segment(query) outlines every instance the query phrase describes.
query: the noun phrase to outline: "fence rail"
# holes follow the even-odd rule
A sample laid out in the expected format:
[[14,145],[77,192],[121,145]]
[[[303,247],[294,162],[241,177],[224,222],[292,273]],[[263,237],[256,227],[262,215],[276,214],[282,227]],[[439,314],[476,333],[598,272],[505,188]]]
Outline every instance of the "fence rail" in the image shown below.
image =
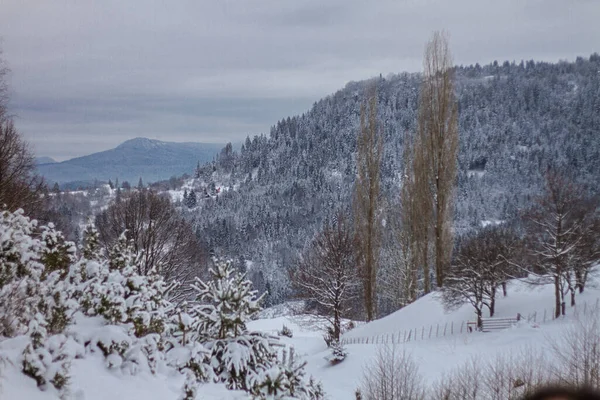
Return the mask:
[[[450,321],[451,322],[440,323],[408,329],[402,330],[395,332],[376,335],[355,337],[343,337],[340,343],[344,345],[361,344],[400,344],[418,341],[429,340],[442,337],[466,334],[476,331],[477,322],[471,321],[456,322]],[[517,318],[484,318],[482,321],[484,325],[483,332],[508,328],[520,320],[524,320],[537,325],[549,322],[555,319],[555,309],[553,308],[550,314],[546,308],[539,315],[537,310],[526,315],[518,314]],[[597,314],[600,309],[600,298],[597,298],[595,303],[584,302],[573,307],[566,307],[566,310],[572,310],[572,314],[576,316],[583,312],[583,316],[592,312]],[[485,329],[486,320],[488,330]]]
[[513,318],[482,318],[481,323],[482,323],[481,330],[483,332],[487,332],[500,330],[507,329],[511,327],[519,322],[521,318],[521,314],[517,314],[517,317]]

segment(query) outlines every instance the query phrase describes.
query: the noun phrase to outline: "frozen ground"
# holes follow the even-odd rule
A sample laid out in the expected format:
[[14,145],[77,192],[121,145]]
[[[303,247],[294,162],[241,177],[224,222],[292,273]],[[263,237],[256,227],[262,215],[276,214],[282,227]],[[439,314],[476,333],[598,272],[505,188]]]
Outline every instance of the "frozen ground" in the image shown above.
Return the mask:
[[[474,320],[473,308],[466,305],[450,313],[446,313],[436,294],[429,295],[385,318],[359,326],[345,335],[346,339],[372,338],[378,336],[380,341],[404,331],[417,329],[417,340],[397,345],[399,349],[408,351],[419,364],[420,371],[427,382],[433,382],[454,367],[474,357],[490,358],[499,353],[517,352],[523,348],[546,347],[550,338],[560,336],[572,322],[574,310],[567,306],[567,317],[552,321],[553,290],[551,286],[534,287],[513,280],[508,286],[508,296],[497,301],[497,316],[515,316],[519,312],[525,319],[512,329],[489,333],[460,333],[459,325]],[[322,337],[323,320],[308,315],[298,315],[297,303],[286,307],[279,306],[277,310],[267,310],[262,314],[265,318],[250,322],[249,328],[275,334],[285,325],[293,331],[293,338],[282,337],[282,342],[296,347],[296,353],[307,362],[307,372],[322,382],[329,399],[336,400],[353,399],[355,390],[360,384],[364,369],[375,356],[380,344],[351,344],[346,346],[349,356],[340,364],[332,366],[324,359],[329,353]],[[89,355],[82,359],[76,359],[72,364],[71,398],[79,400],[128,399],[161,400],[179,400],[184,378],[178,373],[164,372],[153,375],[144,370],[134,376],[106,369],[101,355]],[[53,391],[41,392],[33,380],[23,375],[14,361],[24,345],[24,341],[17,339],[0,341],[0,399],[47,400],[58,398]],[[225,400],[246,398],[243,394],[228,392],[220,385],[206,385],[199,390],[198,400]],[[597,304],[600,293],[599,288],[587,287],[585,293],[578,295],[578,311],[590,310]],[[427,339],[429,326],[454,326],[452,335],[447,327],[447,336]],[[545,309],[547,321],[542,320]],[[421,331],[425,337],[421,341]]]
[[[461,335],[459,326],[464,322],[475,320],[473,307],[466,305],[450,313],[445,312],[439,298],[434,294],[423,297],[414,303],[382,319],[359,326],[346,334],[344,338],[388,337],[399,332],[417,329],[417,341],[396,345],[400,351],[405,350],[413,356],[426,382],[433,382],[453,368],[475,357],[483,359],[491,358],[499,354],[517,353],[523,350],[548,346],[550,340],[560,336],[573,321],[574,310],[567,306],[567,317],[552,321],[553,287],[548,285],[533,287],[522,282],[513,281],[508,284],[508,296],[497,301],[497,317],[514,317],[519,312],[525,319],[512,329],[487,333],[466,333],[466,328]],[[351,344],[346,346],[349,356],[341,363],[333,367],[324,359],[329,353],[319,331],[303,316],[291,316],[253,321],[252,328],[271,331],[279,330],[284,324],[293,330],[294,338],[282,338],[285,342],[295,347],[298,354],[303,356],[307,363],[308,372],[321,380],[329,397],[336,400],[353,399],[355,390],[360,384],[364,369],[375,356],[380,345],[374,344]],[[585,308],[589,311],[596,306],[600,293],[598,288],[588,287],[585,292],[577,297],[579,313]],[[446,337],[427,339],[429,326],[434,326],[433,333],[438,325],[443,326],[448,325]],[[454,323],[454,335],[449,335],[451,323]],[[425,326],[425,340],[419,339]],[[546,309],[546,323],[542,320]],[[531,322],[526,321],[529,315]]]

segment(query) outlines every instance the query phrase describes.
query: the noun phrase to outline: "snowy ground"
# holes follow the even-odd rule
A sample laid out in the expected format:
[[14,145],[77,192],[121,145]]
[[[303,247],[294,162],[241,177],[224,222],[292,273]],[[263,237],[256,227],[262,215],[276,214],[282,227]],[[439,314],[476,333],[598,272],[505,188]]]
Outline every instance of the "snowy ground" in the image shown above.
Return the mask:
[[[523,350],[547,346],[550,340],[560,336],[572,324],[574,310],[567,306],[567,318],[552,321],[553,288],[547,285],[534,287],[516,280],[508,284],[508,297],[498,299],[497,317],[514,317],[518,312],[524,316],[524,321],[511,329],[487,333],[466,333],[466,328],[461,335],[458,327],[465,321],[475,321],[472,306],[466,306],[447,314],[435,294],[429,295],[387,317],[358,327],[346,334],[344,338],[374,337],[388,337],[401,331],[418,329],[417,340],[397,345],[400,351],[405,350],[414,357],[426,382],[432,383],[453,368],[475,357],[483,359],[491,358],[499,354],[517,353]],[[360,384],[364,369],[375,356],[380,345],[374,344],[351,344],[346,346],[349,356],[340,364],[332,366],[324,359],[329,353],[320,333],[304,316],[290,316],[253,321],[250,328],[271,331],[279,330],[284,324],[293,330],[294,338],[283,338],[284,342],[294,346],[307,362],[307,371],[322,381],[324,388],[330,399],[338,400],[353,399],[355,390]],[[589,287],[585,292],[577,297],[579,312],[595,307],[600,296],[600,289]],[[446,337],[427,339],[428,332],[427,327],[434,326],[433,333],[438,324],[442,326],[448,325]],[[426,327],[424,340],[420,340],[422,327]],[[455,334],[449,335],[451,323],[454,323]],[[546,309],[546,323],[542,321]],[[533,321],[526,322],[528,315]],[[534,313],[537,322],[533,323]]]
[[[464,322],[474,320],[473,308],[466,306],[447,314],[436,295],[429,295],[385,318],[359,326],[345,335],[346,339],[386,337],[417,328],[417,340],[397,345],[400,351],[405,350],[413,356],[427,382],[433,382],[454,367],[475,357],[486,359],[501,353],[517,352],[523,348],[537,348],[547,346],[549,340],[562,334],[572,324],[574,309],[567,307],[567,317],[552,321],[553,290],[551,286],[533,287],[517,281],[509,283],[507,297],[498,299],[497,316],[515,316],[519,312],[525,319],[512,329],[490,333],[460,333],[459,328]],[[329,399],[336,400],[353,399],[355,390],[360,384],[364,369],[375,356],[380,344],[351,344],[346,346],[349,356],[340,364],[332,366],[324,359],[329,353],[322,336],[323,320],[307,315],[295,315],[298,309],[294,306],[263,312],[265,318],[250,322],[249,328],[274,334],[285,325],[293,331],[293,338],[281,337],[282,342],[296,347],[296,353],[307,362],[307,372],[322,382]],[[72,366],[71,398],[78,400],[127,399],[162,400],[176,400],[180,398],[184,379],[177,373],[153,375],[143,371],[134,376],[108,370],[104,365],[103,358],[98,355],[75,360]],[[20,373],[20,367],[12,362],[21,346],[12,339],[0,343],[0,352],[4,358],[0,364],[0,399],[48,400],[57,398],[52,391],[40,392],[33,380]],[[218,385],[207,385],[200,390],[198,399],[215,400],[244,399],[245,395],[228,392]],[[577,311],[590,310],[599,302],[600,288],[588,287],[583,295],[578,295]],[[447,327],[447,336],[428,339],[428,326],[454,326],[452,335]],[[290,310],[290,315],[284,316],[286,309]],[[542,320],[546,310],[546,322]],[[421,341],[421,331],[425,337]]]

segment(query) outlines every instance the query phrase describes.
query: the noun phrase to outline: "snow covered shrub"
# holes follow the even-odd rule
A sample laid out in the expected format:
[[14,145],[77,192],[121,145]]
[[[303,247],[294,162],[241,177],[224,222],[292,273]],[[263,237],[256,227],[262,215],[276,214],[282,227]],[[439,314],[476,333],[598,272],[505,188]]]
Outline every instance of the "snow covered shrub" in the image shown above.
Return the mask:
[[83,256],[86,260],[97,261],[102,257],[102,248],[100,242],[100,235],[95,226],[92,220],[90,219],[83,232],[83,236],[82,251]]
[[261,332],[252,332],[247,330],[246,323],[260,311],[259,301],[250,281],[242,274],[236,272],[230,262],[216,261],[212,270],[213,280],[207,283],[198,280],[193,287],[197,293],[196,303],[191,309],[189,314],[192,319],[192,339],[200,341],[206,349],[215,382],[224,382],[229,389],[247,391],[257,398],[281,398],[318,399],[322,391],[318,385],[304,378],[304,364],[296,364],[292,353],[278,358],[278,350],[282,345],[277,338]]
[[43,244],[40,240],[34,237],[37,227],[37,223],[24,216],[22,210],[18,210],[13,213],[6,211],[0,212],[0,335],[10,337],[26,331],[30,321],[37,312],[37,302],[39,298],[40,282],[44,269],[43,265],[40,261]]
[[349,322],[345,324],[342,328],[343,328],[343,332],[341,333],[345,333],[350,331],[357,327],[354,321],[349,321]]
[[251,392],[256,399],[284,399],[288,398],[301,399],[310,399],[319,400],[324,398],[324,393],[321,384],[315,382],[312,378],[307,382],[305,378],[305,373],[304,368],[306,363],[298,363],[295,358],[294,350],[292,348],[283,351],[279,362],[264,372],[261,381],[254,388]]
[[50,334],[55,334],[63,332],[72,319],[73,315],[79,308],[79,303],[75,300],[73,287],[68,281],[61,278],[63,271],[56,271],[51,273],[43,283],[43,296],[38,305],[39,310],[44,314],[47,324],[46,328]]
[[68,383],[70,362],[74,358],[74,354],[69,348],[71,341],[64,335],[55,335],[48,338],[44,320],[42,316],[38,314],[35,319],[30,322],[29,333],[30,342],[25,349],[23,353],[22,369],[23,373],[33,378],[41,389],[45,389],[47,384],[51,384],[59,391],[65,389]]
[[[167,314],[172,306],[166,299],[166,294],[170,287],[158,273],[152,273],[145,275],[140,275],[137,268],[138,258],[123,232],[118,241],[108,253],[107,260],[103,260],[101,254],[95,253],[90,249],[84,248],[84,254],[91,254],[96,260],[83,259],[70,270],[71,281],[75,282],[81,297],[81,303],[86,314],[91,316],[98,315],[103,317],[111,324],[125,323],[131,325],[135,337],[141,337],[151,334],[162,334],[169,318]],[[94,244],[94,230],[89,226],[86,231],[91,232],[88,244]]]
[[72,263],[76,260],[76,248],[73,242],[66,241],[61,231],[56,231],[53,224],[49,222],[48,226],[41,226],[41,239],[45,245],[42,252],[41,261],[44,265],[44,270],[45,274],[49,274],[55,271],[59,271],[61,276],[62,277],[66,276]]
[[323,336],[323,338],[328,348],[331,347],[334,342],[336,342],[333,326],[327,326],[326,329],[325,333]]
[[340,341],[333,341],[330,347],[331,353],[326,359],[333,365],[339,364],[346,359],[347,353],[345,348]]
[[281,336],[285,336],[291,338],[293,337],[293,333],[292,330],[285,325],[283,325],[282,329],[277,333]]
[[198,386],[199,384],[195,374],[191,370],[187,370],[185,374],[186,377],[183,389],[183,393],[180,400],[195,400],[196,398]]
[[425,390],[422,378],[418,370],[418,365],[407,352],[398,353],[395,345],[379,347],[376,359],[365,368],[360,392],[364,400],[420,400],[425,399]]

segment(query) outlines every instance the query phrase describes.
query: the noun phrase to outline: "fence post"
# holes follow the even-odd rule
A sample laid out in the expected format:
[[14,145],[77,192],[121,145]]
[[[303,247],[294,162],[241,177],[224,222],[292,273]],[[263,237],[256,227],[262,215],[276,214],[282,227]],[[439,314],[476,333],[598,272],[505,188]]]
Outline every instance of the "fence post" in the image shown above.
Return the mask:
[[404,333],[404,336],[403,343],[406,343],[407,334],[405,329]]
[[460,334],[464,333],[463,332],[464,321],[462,321],[461,324],[460,330]]
[[451,335],[453,335],[453,320],[451,323]]
[[423,325],[422,330],[421,338],[423,341],[424,337],[424,327]]
[[436,338],[439,337],[439,324],[438,322],[436,329]]
[[447,321],[444,326],[444,332],[443,336],[445,337],[446,336],[447,326]]
[[548,310],[544,309],[544,314],[543,321],[545,324],[547,316],[547,311]]
[[430,325],[429,335],[429,339],[431,339],[432,331],[432,325]]

